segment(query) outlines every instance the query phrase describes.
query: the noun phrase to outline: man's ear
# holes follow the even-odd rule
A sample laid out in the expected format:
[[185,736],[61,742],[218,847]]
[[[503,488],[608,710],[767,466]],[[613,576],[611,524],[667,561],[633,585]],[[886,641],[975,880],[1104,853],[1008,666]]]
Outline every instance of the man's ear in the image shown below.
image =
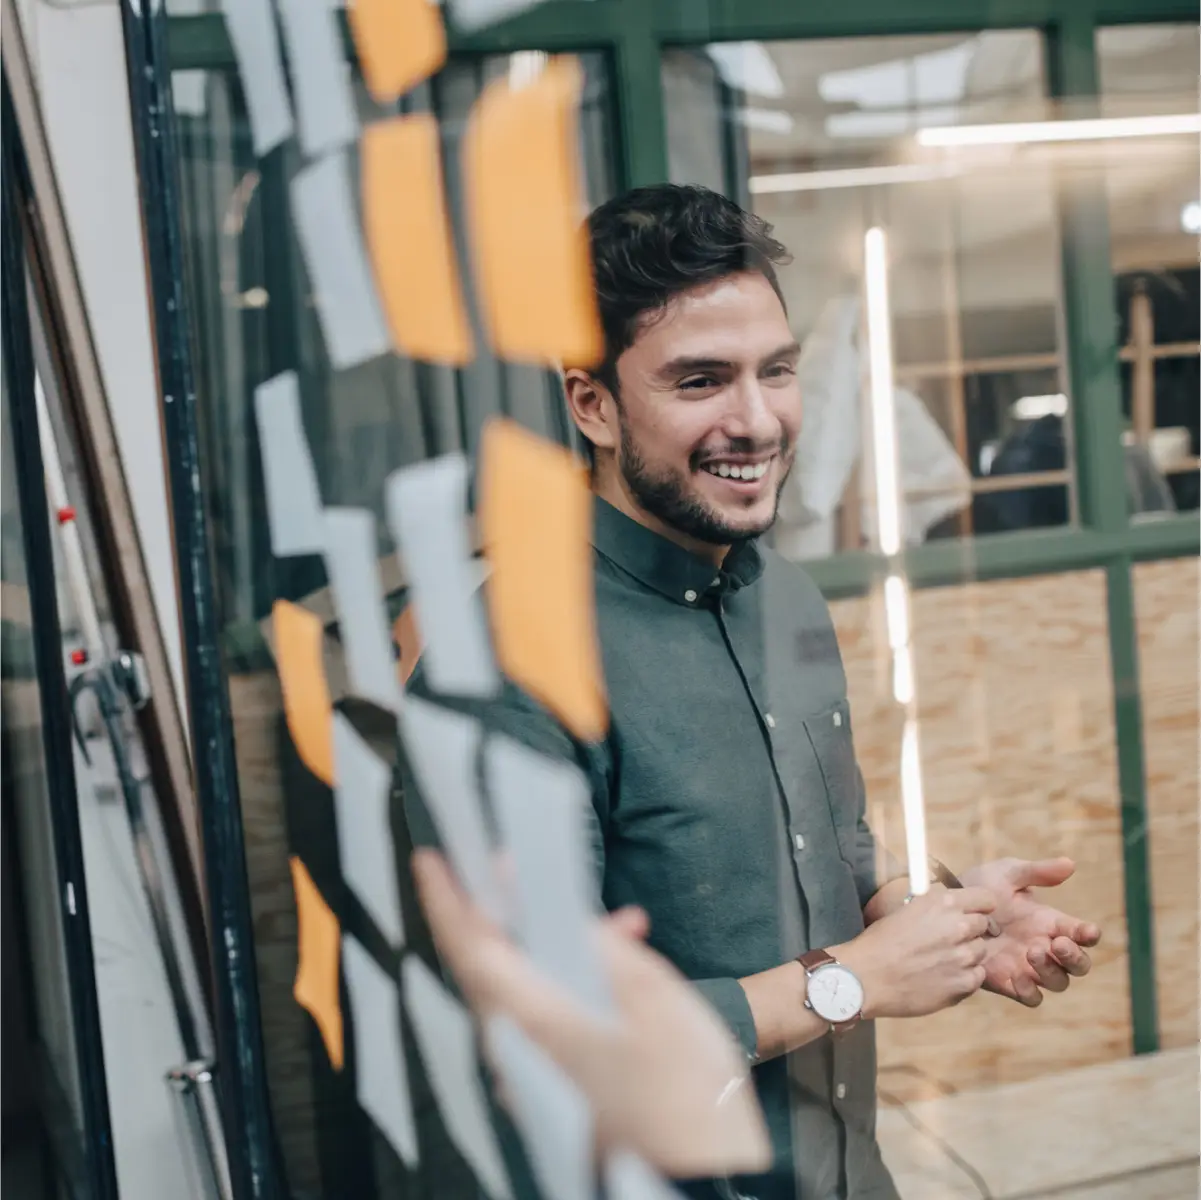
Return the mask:
[[606,386],[586,371],[578,368],[568,368],[563,373],[563,386],[567,405],[573,420],[583,436],[597,449],[613,449],[618,445],[619,431],[615,398]]

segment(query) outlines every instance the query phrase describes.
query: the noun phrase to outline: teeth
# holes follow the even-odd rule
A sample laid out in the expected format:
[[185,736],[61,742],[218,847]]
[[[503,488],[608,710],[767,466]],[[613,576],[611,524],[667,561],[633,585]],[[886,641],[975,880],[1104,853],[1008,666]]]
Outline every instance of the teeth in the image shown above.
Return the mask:
[[709,471],[723,478],[730,478],[749,481],[760,479],[765,475],[769,464],[764,462],[759,464],[735,465],[723,463],[707,467]]

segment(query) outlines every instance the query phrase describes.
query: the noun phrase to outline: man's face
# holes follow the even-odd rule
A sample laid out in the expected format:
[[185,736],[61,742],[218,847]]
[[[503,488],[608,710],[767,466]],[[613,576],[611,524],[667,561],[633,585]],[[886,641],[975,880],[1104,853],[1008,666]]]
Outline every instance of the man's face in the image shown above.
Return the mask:
[[723,545],[765,532],[775,520],[779,494],[792,464],[801,421],[801,399],[796,372],[799,350],[778,297],[762,274],[750,270],[695,289],[675,297],[664,312],[651,319],[618,360],[620,443],[616,460],[628,492],[641,507],[668,526],[700,542]]

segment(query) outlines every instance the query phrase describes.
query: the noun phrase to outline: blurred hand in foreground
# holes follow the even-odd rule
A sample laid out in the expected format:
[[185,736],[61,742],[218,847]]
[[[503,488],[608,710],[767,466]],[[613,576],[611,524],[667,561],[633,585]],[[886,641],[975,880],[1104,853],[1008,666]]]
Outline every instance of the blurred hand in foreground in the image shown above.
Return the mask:
[[412,863],[419,897],[440,954],[479,1020],[501,1014],[509,1017],[562,1068],[592,1104],[601,1146],[632,1149],[661,1171],[678,1177],[722,1175],[766,1170],[770,1162],[770,1147],[763,1118],[739,1050],[717,1015],[666,960],[642,943],[648,928],[645,913],[630,908],[597,920],[595,933],[614,994],[619,1020],[611,1023],[599,1020],[537,970],[529,958],[468,899],[441,854],[418,849]]

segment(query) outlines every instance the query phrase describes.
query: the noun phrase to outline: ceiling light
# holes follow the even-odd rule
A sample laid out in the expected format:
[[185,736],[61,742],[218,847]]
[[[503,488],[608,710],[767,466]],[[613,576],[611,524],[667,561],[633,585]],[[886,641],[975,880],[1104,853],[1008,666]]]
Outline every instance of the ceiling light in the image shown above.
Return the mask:
[[716,43],[706,46],[706,52],[714,63],[723,81],[728,87],[754,95],[770,98],[778,98],[784,96],[785,88],[778,69],[767,48],[761,42]]
[[1183,206],[1180,217],[1182,231],[1192,235],[1201,235],[1201,202],[1191,201]]
[[766,194],[937,181],[961,174],[960,168],[944,164],[911,164],[792,173],[787,173],[752,176],[747,183],[751,194]]
[[921,129],[916,136],[919,145],[930,147],[1001,145],[1111,139],[1201,133],[1201,112],[1156,116],[1063,120],[966,126],[952,126]]

